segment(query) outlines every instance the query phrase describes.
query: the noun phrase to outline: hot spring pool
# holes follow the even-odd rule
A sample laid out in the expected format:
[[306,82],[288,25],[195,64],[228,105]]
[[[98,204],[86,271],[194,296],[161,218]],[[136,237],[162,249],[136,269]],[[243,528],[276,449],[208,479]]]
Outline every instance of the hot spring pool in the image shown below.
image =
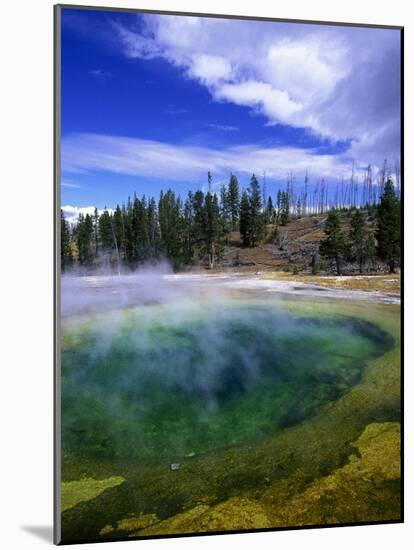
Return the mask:
[[382,354],[394,343],[391,336],[370,322],[344,315],[313,315],[290,312],[274,305],[232,302],[227,304],[212,304],[201,307],[154,306],[97,316],[63,325],[62,342],[62,452],[109,459],[175,460],[258,439],[298,423],[315,414],[329,401],[335,400],[359,381],[366,361]]

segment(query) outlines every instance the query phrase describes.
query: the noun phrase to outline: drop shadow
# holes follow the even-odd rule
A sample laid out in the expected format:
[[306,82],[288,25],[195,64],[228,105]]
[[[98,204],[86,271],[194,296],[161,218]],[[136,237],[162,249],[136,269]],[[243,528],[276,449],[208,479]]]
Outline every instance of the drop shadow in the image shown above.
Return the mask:
[[53,544],[53,526],[21,526],[21,529],[25,531],[42,540]]

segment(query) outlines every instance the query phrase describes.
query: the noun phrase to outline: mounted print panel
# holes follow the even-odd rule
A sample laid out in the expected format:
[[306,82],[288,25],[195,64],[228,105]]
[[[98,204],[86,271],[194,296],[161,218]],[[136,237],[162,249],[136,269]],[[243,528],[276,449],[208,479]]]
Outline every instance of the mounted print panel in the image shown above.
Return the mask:
[[144,538],[394,522],[402,522],[401,481],[401,325],[400,280],[402,276],[401,211],[402,189],[402,28],[156,12],[62,5],[55,7],[56,199],[56,347],[55,542],[62,544]]

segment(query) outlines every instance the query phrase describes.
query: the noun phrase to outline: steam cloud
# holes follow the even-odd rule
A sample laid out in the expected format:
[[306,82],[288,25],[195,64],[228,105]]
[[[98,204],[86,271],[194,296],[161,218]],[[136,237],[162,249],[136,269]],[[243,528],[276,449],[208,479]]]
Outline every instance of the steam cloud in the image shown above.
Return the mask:
[[283,308],[283,301],[277,299],[256,301],[257,295],[272,297],[252,277],[236,279],[245,283],[245,287],[235,284],[235,277],[230,275],[210,276],[192,273],[175,275],[166,263],[118,276],[107,274],[81,276],[74,274],[62,277],[62,424],[64,448],[108,456],[181,456],[239,442],[299,421],[316,410],[320,403],[337,397],[342,388],[356,383],[365,359],[380,352],[390,343],[384,333],[372,325],[353,319],[319,319],[294,316]]

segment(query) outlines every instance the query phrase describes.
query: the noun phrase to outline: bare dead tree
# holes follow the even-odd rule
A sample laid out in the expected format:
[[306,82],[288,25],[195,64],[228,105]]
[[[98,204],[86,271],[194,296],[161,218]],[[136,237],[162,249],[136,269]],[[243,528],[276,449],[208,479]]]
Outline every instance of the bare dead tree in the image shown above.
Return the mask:
[[320,184],[320,180],[318,179],[316,183],[315,192],[315,213],[318,214],[319,214],[319,206]]
[[325,181],[322,177],[321,181],[320,190],[320,212],[322,213],[324,212],[325,196]]
[[266,173],[264,170],[263,175],[263,186],[262,190],[263,200],[263,207],[265,210],[267,203],[267,192],[266,177]]
[[306,170],[304,182],[304,190],[302,198],[302,210],[304,214],[304,215],[308,215],[308,171]]
[[401,172],[400,163],[399,159],[396,159],[394,164],[395,178],[395,185],[398,198],[401,194]]
[[372,170],[371,165],[368,165],[367,172],[367,179],[368,197],[367,201],[369,205],[373,204],[373,198],[372,179]]
[[356,176],[355,181],[355,194],[354,205],[355,207],[359,207],[359,183],[358,176]]
[[341,184],[341,208],[344,208],[345,203],[344,188],[344,178],[342,175]]
[[365,205],[366,203],[366,198],[367,180],[367,174],[365,170],[362,183],[362,205]]
[[290,213],[295,216],[296,214],[296,208],[295,191],[294,187],[295,179],[292,172],[288,172],[287,183],[287,192],[289,201],[289,205]]
[[354,205],[354,193],[355,173],[355,167],[354,160],[352,164],[352,169],[350,181],[350,198],[349,196],[350,202],[349,200],[351,209]]
[[383,195],[384,188],[388,173],[387,159],[384,159],[383,166],[381,170],[380,169],[378,177],[379,189],[379,196]]

